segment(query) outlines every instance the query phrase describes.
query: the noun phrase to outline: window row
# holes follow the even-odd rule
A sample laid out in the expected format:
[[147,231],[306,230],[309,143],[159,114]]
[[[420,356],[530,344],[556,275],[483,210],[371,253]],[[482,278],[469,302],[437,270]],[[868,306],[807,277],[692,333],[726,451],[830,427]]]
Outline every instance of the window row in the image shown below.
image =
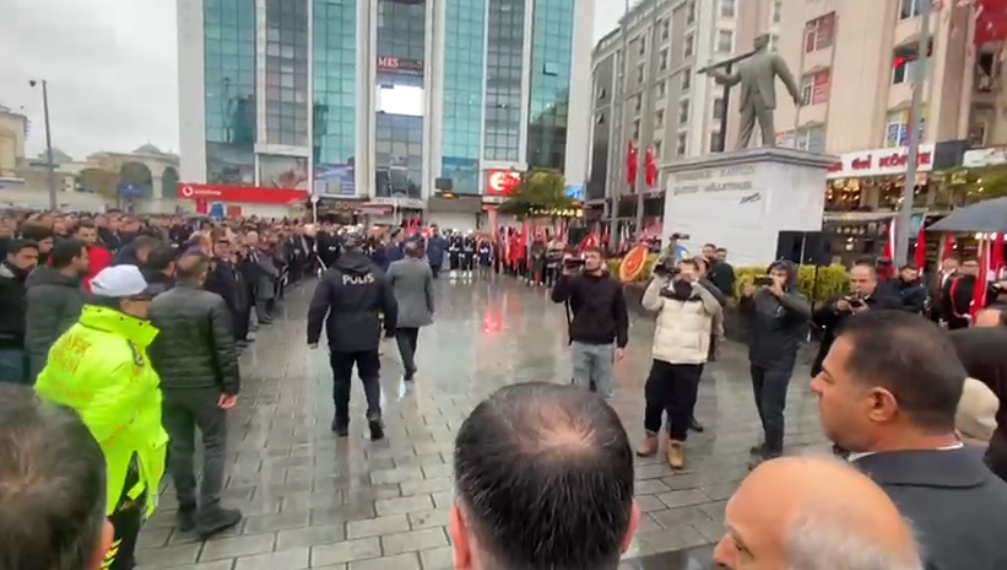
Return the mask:
[[241,57],[244,59],[249,59],[254,66],[255,43],[243,43],[215,41],[207,41],[204,45],[204,54],[208,56],[212,55],[218,57]]
[[276,144],[296,146],[308,146],[308,140],[307,133],[297,133],[284,130],[274,132],[267,132],[267,142],[270,144]]
[[802,105],[816,105],[828,102],[831,85],[831,71],[827,69],[810,74],[807,74],[802,77],[800,89]]
[[375,136],[376,140],[381,140],[404,143],[413,143],[422,144],[423,133],[422,129],[398,129],[378,127],[375,132]]
[[834,41],[835,24],[836,20],[835,13],[831,12],[808,22],[807,22],[804,35],[804,52],[809,53],[832,46]]

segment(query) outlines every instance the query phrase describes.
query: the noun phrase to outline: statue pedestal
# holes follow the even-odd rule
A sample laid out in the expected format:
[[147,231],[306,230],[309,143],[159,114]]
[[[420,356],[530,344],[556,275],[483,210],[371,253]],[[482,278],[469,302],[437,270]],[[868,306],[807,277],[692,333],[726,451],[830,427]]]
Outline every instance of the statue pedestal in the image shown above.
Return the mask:
[[662,167],[665,184],[665,201],[663,223],[665,238],[672,233],[689,234],[689,239],[680,241],[692,255],[698,255],[704,243],[712,243],[728,249],[728,261],[735,266],[763,266],[776,259],[778,234],[782,231],[821,231],[826,189],[826,171],[837,159],[832,156],[790,149],[767,147],[728,152],[681,160]]

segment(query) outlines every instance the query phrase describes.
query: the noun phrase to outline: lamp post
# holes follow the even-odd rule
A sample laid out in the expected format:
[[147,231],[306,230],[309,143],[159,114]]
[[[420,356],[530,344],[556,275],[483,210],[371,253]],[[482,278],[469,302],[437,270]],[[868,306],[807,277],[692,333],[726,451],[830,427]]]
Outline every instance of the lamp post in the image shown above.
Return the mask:
[[49,210],[57,210],[57,193],[51,134],[50,118],[48,98],[47,81],[43,79],[42,81],[34,80],[30,80],[29,85],[33,88],[41,84],[43,103],[46,144],[48,179]]
[[913,87],[907,141],[908,148],[907,167],[900,206],[895,227],[895,243],[893,248],[895,267],[900,267],[906,263],[908,258],[909,240],[918,165],[918,149],[920,142],[920,134],[922,98],[929,67],[930,45],[930,24],[933,8],[931,0],[923,0],[918,3],[921,19],[920,32],[917,48],[917,63],[914,67]]

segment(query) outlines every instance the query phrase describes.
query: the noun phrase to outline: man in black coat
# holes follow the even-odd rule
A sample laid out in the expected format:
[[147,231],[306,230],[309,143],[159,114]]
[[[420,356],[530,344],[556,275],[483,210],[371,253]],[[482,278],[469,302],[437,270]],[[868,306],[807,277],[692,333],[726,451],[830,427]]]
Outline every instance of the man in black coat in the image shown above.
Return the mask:
[[763,427],[765,440],[750,450],[753,456],[750,468],[754,467],[766,460],[782,455],[785,426],[784,412],[787,394],[799,347],[807,333],[807,325],[811,315],[810,304],[796,285],[797,274],[795,266],[788,261],[781,260],[773,263],[767,270],[769,284],[760,286],[748,285],[744,288],[739,309],[749,322],[749,356],[751,377],[756,404]]
[[378,348],[381,340],[382,323],[379,315],[384,315],[385,336],[393,339],[397,324],[397,306],[393,290],[384,273],[379,270],[361,250],[366,238],[360,231],[350,231],[343,238],[343,252],[334,265],[329,268],[316,286],[308,314],[307,341],[310,348],[317,348],[324,323],[330,351],[330,361],[334,378],[333,395],[336,413],[331,428],[341,437],[348,436],[350,389],[354,364],[363,383],[367,402],[367,419],[372,441],[382,439],[384,435],[380,404],[380,365]]
[[26,297],[27,293],[26,284],[27,277],[37,265],[39,253],[38,245],[32,241],[16,239],[7,240],[6,258],[0,264],[0,381],[20,384],[29,382],[27,362],[24,343],[25,339],[27,304]]
[[926,286],[921,278],[918,268],[911,264],[907,264],[900,268],[899,275],[889,281],[890,291],[898,300],[899,308],[915,314],[924,314],[928,303],[928,292]]
[[810,388],[818,395],[820,418],[824,433],[837,444],[851,451],[850,460],[885,490],[917,531],[928,570],[1001,570],[1007,567],[1007,544],[1002,533],[1007,527],[1007,484],[995,476],[984,463],[981,450],[964,446],[955,434],[955,418],[967,373],[946,333],[925,318],[897,310],[873,310],[853,318],[844,325]]
[[940,316],[950,330],[969,327],[969,315],[979,268],[977,260],[967,260],[962,263],[960,271],[945,280],[941,293]]
[[205,286],[206,290],[217,294],[224,300],[231,315],[233,334],[239,350],[248,344],[246,340],[248,332],[246,313],[243,296],[241,289],[241,275],[232,262],[231,243],[225,236],[217,234],[213,236],[214,240],[213,250],[214,254]]
[[48,265],[38,266],[27,278],[27,304],[25,345],[29,366],[29,379],[32,383],[46,364],[49,350],[55,341],[79,319],[84,300],[84,294],[80,284],[88,271],[89,261],[86,247],[83,242],[75,239],[64,239],[55,244],[51,252]]
[[[163,424],[170,437],[168,467],[175,485],[179,504],[177,515],[179,529],[184,532],[195,530],[204,537],[234,526],[241,520],[241,511],[223,508],[220,503],[226,468],[227,411],[235,406],[240,386],[240,378],[229,310],[222,297],[203,289],[211,261],[201,253],[183,254],[176,264],[177,286],[154,298],[149,309],[149,319],[160,331],[150,349],[150,359],[160,377],[163,396]],[[202,482],[197,502],[197,484],[194,472],[194,439],[197,426],[202,436],[204,457]]]

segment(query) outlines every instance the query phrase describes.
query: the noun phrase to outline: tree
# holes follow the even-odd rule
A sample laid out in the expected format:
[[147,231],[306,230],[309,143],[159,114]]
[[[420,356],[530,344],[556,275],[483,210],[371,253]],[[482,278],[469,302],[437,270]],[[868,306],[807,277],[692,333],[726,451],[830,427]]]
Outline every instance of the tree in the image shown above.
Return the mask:
[[96,193],[107,198],[116,198],[116,190],[119,178],[115,173],[98,168],[86,168],[79,173],[76,180],[78,190],[82,192],[92,193]]
[[510,214],[523,218],[539,216],[548,217],[555,217],[554,212],[568,209],[574,206],[574,201],[565,194],[565,179],[562,173],[554,169],[542,168],[535,168],[521,175],[520,181],[509,196],[500,206],[499,211],[504,214]]

